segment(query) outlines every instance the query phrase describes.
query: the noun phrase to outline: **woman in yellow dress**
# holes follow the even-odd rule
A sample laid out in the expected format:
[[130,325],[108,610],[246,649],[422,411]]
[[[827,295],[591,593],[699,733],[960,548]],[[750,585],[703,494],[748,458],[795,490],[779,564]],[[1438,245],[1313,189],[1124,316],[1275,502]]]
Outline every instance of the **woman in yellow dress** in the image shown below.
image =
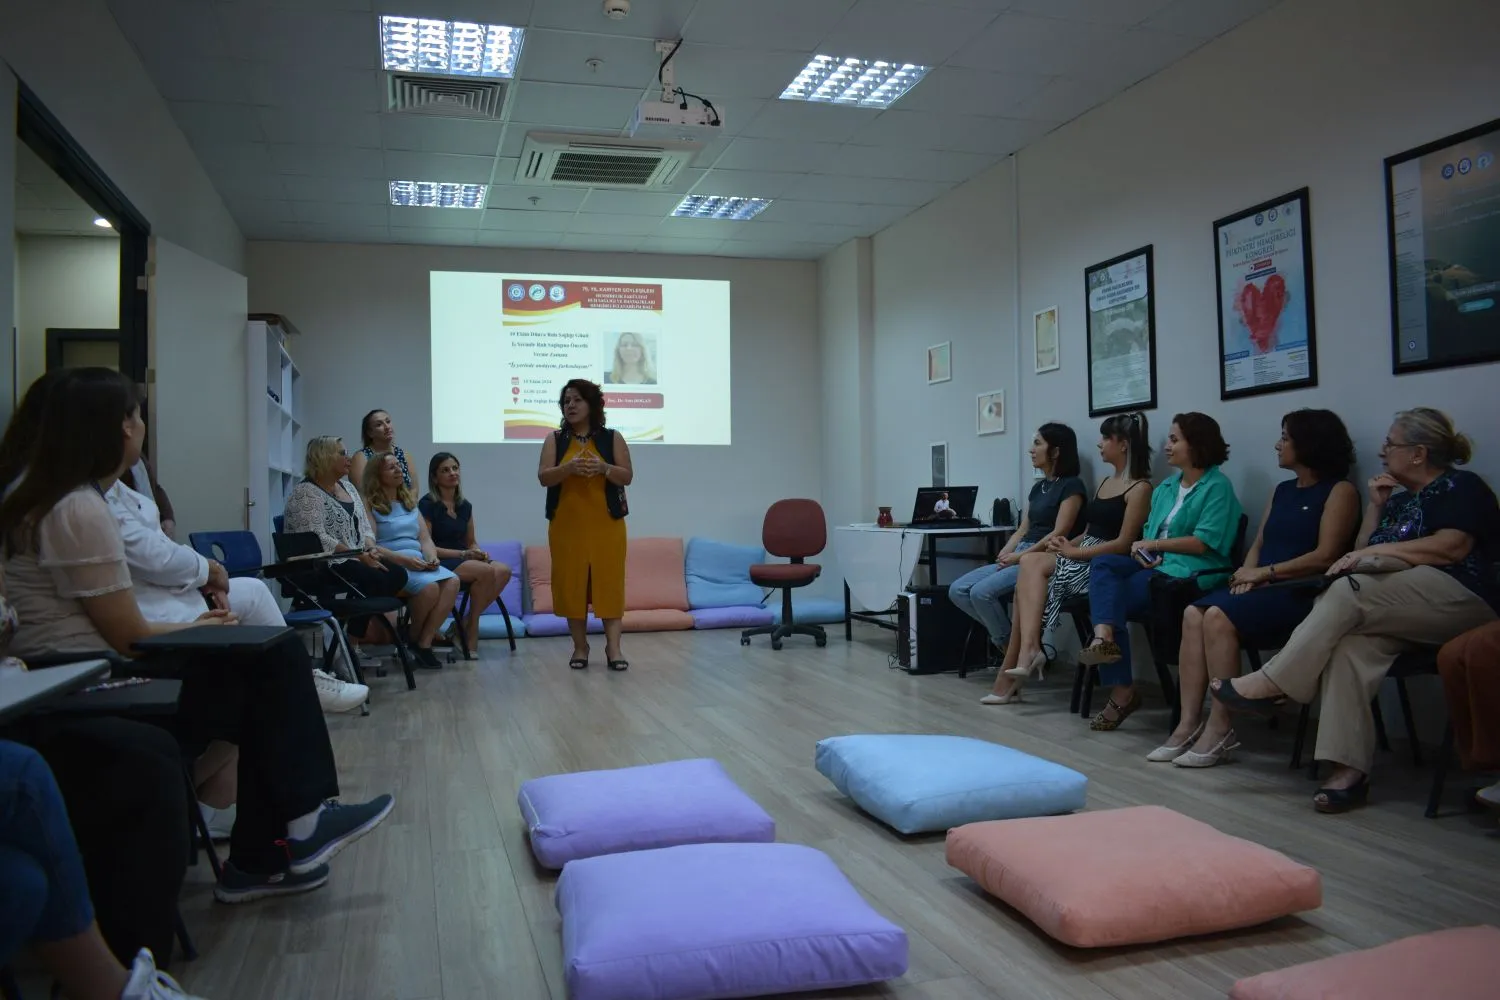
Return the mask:
[[600,386],[590,381],[576,378],[566,383],[558,400],[563,419],[560,428],[543,442],[537,479],[547,490],[546,513],[549,523],[554,614],[567,619],[574,649],[568,665],[576,670],[588,667],[587,615],[591,605],[595,616],[602,621],[606,638],[605,659],[610,670],[626,670],[629,665],[621,653],[627,537],[624,519],[628,512],[624,488],[634,480],[629,449],[622,435],[606,427],[604,400]]

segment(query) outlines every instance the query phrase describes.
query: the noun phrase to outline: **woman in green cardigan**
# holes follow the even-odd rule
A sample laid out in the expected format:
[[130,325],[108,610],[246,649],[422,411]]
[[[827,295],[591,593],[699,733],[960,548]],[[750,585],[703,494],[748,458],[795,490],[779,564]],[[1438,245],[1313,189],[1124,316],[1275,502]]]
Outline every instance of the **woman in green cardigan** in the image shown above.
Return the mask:
[[1148,521],[1141,540],[1133,543],[1130,556],[1108,555],[1093,560],[1088,591],[1095,638],[1079,655],[1080,662],[1099,666],[1099,683],[1112,686],[1107,706],[1092,719],[1091,728],[1097,731],[1115,730],[1142,702],[1133,680],[1127,620],[1149,611],[1152,596],[1151,581],[1158,574],[1185,580],[1197,576],[1198,587],[1206,592],[1220,585],[1232,570],[1231,553],[1243,510],[1227,477],[1218,469],[1229,454],[1218,423],[1205,413],[1191,412],[1174,416],[1164,451],[1168,464],[1179,470],[1154,488]]

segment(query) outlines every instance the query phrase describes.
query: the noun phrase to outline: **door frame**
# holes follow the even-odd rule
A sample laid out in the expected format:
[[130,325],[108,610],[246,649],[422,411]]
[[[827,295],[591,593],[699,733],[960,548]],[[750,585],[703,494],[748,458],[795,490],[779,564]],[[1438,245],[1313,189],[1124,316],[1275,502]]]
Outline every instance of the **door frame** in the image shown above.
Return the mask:
[[113,342],[123,349],[121,329],[47,328],[45,332],[45,370],[49,372],[65,366],[63,357],[66,346],[71,343],[86,342]]

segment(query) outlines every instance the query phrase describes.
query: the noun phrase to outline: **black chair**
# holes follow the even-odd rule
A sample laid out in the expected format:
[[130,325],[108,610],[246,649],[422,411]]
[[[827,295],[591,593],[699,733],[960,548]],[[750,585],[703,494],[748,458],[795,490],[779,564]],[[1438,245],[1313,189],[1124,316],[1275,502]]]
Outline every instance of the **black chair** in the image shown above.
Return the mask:
[[[317,535],[311,532],[273,534],[273,542],[280,563],[268,569],[267,576],[279,580],[285,595],[297,610],[316,609],[330,612],[344,630],[352,619],[368,619],[378,622],[388,635],[402,666],[408,690],[415,690],[416,684],[412,661],[399,627],[392,626],[385,616],[392,613],[402,616],[406,610],[403,602],[393,597],[368,597],[338,571],[337,563],[311,560],[300,566],[292,561],[300,557],[322,555],[322,547]],[[351,663],[356,663],[351,650]]]
[[[453,613],[454,630],[462,647],[467,649],[469,644],[464,623],[471,606],[471,595],[469,583],[461,583],[458,602]],[[496,602],[505,623],[510,652],[515,652],[517,647],[511,617],[502,597],[497,597]]]

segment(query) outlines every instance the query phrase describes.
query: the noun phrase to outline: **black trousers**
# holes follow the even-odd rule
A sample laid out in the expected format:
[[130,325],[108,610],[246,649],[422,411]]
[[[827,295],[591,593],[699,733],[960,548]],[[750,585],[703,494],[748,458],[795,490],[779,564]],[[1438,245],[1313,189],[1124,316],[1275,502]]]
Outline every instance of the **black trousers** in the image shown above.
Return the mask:
[[124,718],[47,716],[25,727],[24,739],[43,756],[56,777],[80,849],[100,930],[112,952],[128,967],[141,947],[150,948],[160,965],[165,966],[172,956],[178,897],[185,875],[190,848],[189,801],[182,754],[172,734],[157,726]]
[[185,744],[196,754],[214,738],[235,744],[239,747],[237,816],[230,840],[233,865],[244,872],[274,873],[286,870],[287,858],[283,845],[288,821],[313,811],[325,800],[339,796],[335,760],[312,675],[312,663],[300,639],[291,635],[265,652],[226,657],[220,653],[191,658],[184,664],[178,722]]

